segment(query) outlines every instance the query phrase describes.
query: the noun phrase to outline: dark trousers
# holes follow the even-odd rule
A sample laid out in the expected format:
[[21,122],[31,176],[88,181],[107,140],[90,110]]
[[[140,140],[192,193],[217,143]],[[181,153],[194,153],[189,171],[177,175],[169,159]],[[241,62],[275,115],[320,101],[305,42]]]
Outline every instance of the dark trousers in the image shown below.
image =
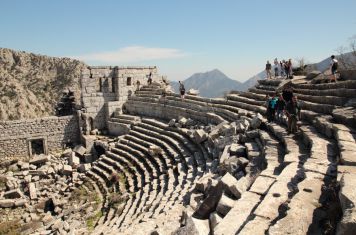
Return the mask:
[[273,122],[275,118],[275,109],[270,107],[268,107],[267,110],[267,118],[268,122]]

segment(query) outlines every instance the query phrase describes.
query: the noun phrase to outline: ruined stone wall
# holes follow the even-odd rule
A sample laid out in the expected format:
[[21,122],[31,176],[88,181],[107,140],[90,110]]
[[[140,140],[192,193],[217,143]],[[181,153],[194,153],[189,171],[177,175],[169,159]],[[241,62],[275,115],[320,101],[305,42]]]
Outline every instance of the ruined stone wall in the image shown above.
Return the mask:
[[[85,111],[93,120],[93,128],[101,129],[106,128],[106,123],[113,110],[109,106],[111,101],[116,101],[125,102],[130,95],[137,89],[137,81],[139,81],[141,85],[147,84],[147,77],[151,72],[153,81],[158,77],[156,67],[121,67],[99,66],[91,66],[83,70],[81,78],[82,96],[82,104],[86,111]],[[114,107],[118,107],[116,102]]]
[[49,153],[61,150],[66,143],[70,142],[75,143],[79,143],[79,129],[78,120],[76,114],[71,116],[56,117],[54,116],[28,120],[8,121],[0,122],[0,158],[2,159],[10,157],[29,157],[31,153],[30,142],[35,139],[43,139],[45,149],[45,153]]

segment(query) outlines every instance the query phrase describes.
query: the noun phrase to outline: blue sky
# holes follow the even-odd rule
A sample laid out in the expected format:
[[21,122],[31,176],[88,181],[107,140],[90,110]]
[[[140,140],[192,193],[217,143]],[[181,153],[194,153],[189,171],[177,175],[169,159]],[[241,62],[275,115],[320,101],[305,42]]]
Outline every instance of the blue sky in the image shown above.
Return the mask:
[[157,65],[161,74],[166,74],[170,80],[184,79],[196,72],[203,72],[218,68],[232,78],[243,81],[263,70],[266,60],[296,58],[304,57],[308,62],[317,62],[333,54],[338,47],[347,45],[347,39],[356,34],[356,0],[350,0],[300,0],[296,1],[266,0],[235,1],[231,0],[153,0],[149,1],[139,0],[116,1],[112,0],[63,0],[59,1],[39,0],[0,0],[0,47],[8,48],[53,56],[62,56],[78,58],[91,65]]

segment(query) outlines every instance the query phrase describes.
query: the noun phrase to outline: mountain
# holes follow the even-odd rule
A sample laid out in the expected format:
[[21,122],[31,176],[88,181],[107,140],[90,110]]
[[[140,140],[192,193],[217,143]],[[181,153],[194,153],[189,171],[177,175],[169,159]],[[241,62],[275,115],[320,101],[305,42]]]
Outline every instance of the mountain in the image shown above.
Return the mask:
[[[203,73],[196,73],[191,76],[183,81],[185,87],[187,92],[191,88],[199,90],[201,96],[206,97],[214,98],[215,97],[223,97],[224,92],[232,90],[240,90],[241,83],[228,77],[218,69],[214,69],[214,70]],[[179,82],[171,82],[171,85],[175,92],[179,92]]]
[[4,48],[0,48],[0,120],[9,120],[35,118],[52,115],[55,113],[54,108],[56,104],[60,99],[63,90],[69,88],[75,93],[76,101],[80,102],[80,83],[79,81],[81,70],[86,65],[79,61],[67,58],[58,58],[11,50]]
[[[217,69],[203,73],[196,73],[191,76],[183,81],[185,87],[187,91],[191,88],[196,89],[200,91],[200,96],[212,98],[219,97],[223,97],[225,93],[232,90],[245,91],[249,88],[255,85],[260,78],[264,76],[264,72],[261,73],[249,79],[242,83],[238,81],[232,79],[226,76],[224,73]],[[173,89],[176,93],[179,93],[179,83],[172,80],[171,85]]]

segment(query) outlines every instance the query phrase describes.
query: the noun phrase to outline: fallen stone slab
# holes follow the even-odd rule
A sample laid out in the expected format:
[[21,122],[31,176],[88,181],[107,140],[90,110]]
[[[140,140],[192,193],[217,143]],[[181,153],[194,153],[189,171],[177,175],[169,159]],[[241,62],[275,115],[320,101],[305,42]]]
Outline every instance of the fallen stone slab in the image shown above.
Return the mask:
[[252,129],[256,129],[259,128],[260,124],[261,125],[263,118],[261,114],[257,113],[257,115],[251,119],[250,124],[250,125]]
[[80,156],[82,156],[86,153],[86,149],[85,147],[81,145],[78,145],[72,150]]
[[37,193],[35,183],[29,183],[29,193],[30,199],[37,199]]
[[207,197],[201,204],[195,212],[193,213],[193,217],[200,219],[208,219],[210,214],[210,213],[214,212],[219,201],[222,195],[223,191],[223,186],[221,182],[220,182],[215,186],[210,187],[207,193],[208,196]]
[[235,203],[233,207],[218,225],[214,228],[214,235],[225,235],[236,234],[240,228],[244,225],[251,213],[253,209],[259,203],[260,199],[260,195],[250,192],[246,192],[242,194],[240,199]]
[[12,190],[6,191],[3,196],[4,198],[9,199],[14,199],[23,197],[23,196],[22,192],[18,189],[14,189]]
[[200,129],[195,131],[194,132],[193,134],[195,142],[199,144],[206,140],[208,137],[208,135],[204,130]]
[[234,205],[235,203],[235,201],[230,198],[224,194],[223,194],[220,199],[216,209],[217,212],[225,216],[230,210]]
[[90,163],[86,163],[84,164],[80,164],[78,167],[78,171],[82,173],[87,171],[90,170],[91,166],[91,164]]
[[73,170],[71,166],[69,165],[63,165],[62,172],[64,175],[71,175]]
[[217,225],[218,224],[219,224],[222,219],[222,218],[218,213],[214,212],[212,214],[211,212],[209,219],[210,223],[210,227],[212,231]]
[[227,173],[221,178],[221,182],[223,186],[224,191],[233,195],[238,199],[241,197],[241,192],[239,191],[238,184],[238,180],[233,176],[229,173]]
[[44,164],[51,159],[51,156],[50,155],[44,156],[46,155],[39,155],[41,156],[37,156],[33,158],[29,161],[29,164],[37,165],[42,164]]
[[183,234],[202,235],[206,235],[210,233],[209,222],[208,218],[204,220],[198,219],[195,218],[190,216],[188,219],[187,219],[185,228],[178,234]]
[[9,208],[14,206],[15,204],[15,200],[13,199],[1,199],[0,202],[0,208]]
[[70,154],[68,161],[69,165],[74,166],[76,166],[80,164],[80,160],[79,157],[76,156],[74,152],[71,152],[71,156]]
[[246,148],[245,146],[233,143],[233,145],[232,143],[229,150],[230,154],[231,155],[236,155],[240,156],[245,154]]

